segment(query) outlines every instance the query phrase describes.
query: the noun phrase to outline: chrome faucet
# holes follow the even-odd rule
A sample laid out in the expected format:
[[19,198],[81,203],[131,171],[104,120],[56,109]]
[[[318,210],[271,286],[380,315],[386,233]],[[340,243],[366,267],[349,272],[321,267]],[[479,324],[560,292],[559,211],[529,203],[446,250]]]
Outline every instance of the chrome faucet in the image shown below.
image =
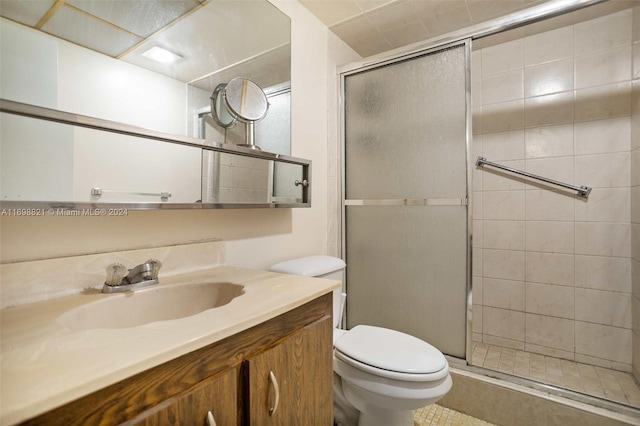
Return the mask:
[[134,290],[159,283],[158,273],[162,265],[158,260],[151,259],[146,262],[135,267],[129,270],[122,264],[116,263],[109,265],[106,269],[107,277],[102,289],[102,293],[110,293]]

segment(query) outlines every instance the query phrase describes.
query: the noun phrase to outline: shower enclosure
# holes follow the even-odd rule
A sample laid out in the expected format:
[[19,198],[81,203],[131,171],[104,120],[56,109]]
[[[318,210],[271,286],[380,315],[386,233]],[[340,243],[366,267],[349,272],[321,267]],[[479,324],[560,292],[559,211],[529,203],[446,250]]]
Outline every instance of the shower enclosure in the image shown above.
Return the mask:
[[466,299],[468,276],[468,246],[467,101],[469,44],[463,43],[351,74],[344,77],[345,109],[345,215],[348,298],[347,328],[360,324],[384,326],[414,335],[432,343],[444,353],[464,358],[466,354]]
[[[343,110],[343,255],[347,263],[347,326],[365,323],[394,328],[421,337],[449,355],[461,359],[475,371],[554,392],[611,409],[639,408],[640,325],[640,109],[634,89],[639,82],[640,6],[632,2],[607,2],[566,13],[563,9],[544,20],[511,29],[515,16],[490,35],[468,33],[457,42],[437,43],[420,50],[342,72]],[[475,167],[478,158],[577,187],[593,187],[587,199],[574,191],[489,167]]]

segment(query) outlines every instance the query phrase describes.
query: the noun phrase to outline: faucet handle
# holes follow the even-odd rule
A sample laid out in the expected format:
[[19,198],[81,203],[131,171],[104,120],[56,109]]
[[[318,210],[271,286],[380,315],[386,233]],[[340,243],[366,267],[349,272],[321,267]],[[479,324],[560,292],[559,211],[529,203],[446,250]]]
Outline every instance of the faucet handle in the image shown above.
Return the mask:
[[117,286],[121,285],[124,278],[128,274],[128,269],[124,265],[117,263],[109,265],[106,269],[107,275],[105,283],[110,286]]
[[159,271],[162,266],[162,264],[159,260],[155,259],[150,259],[145,262],[151,266],[151,272],[150,270],[151,275],[150,279],[157,280],[158,278]]

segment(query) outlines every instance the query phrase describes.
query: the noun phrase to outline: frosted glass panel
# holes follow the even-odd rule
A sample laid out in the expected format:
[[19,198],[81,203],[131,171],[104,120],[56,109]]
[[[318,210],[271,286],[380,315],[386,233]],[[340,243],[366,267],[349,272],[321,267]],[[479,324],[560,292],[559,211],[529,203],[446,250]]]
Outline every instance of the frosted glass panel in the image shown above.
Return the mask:
[[466,294],[466,206],[400,206],[372,207],[354,206],[346,209],[346,226],[348,230],[347,249],[347,328],[360,324],[376,325],[406,332],[429,342],[444,353],[465,358]]
[[[345,200],[426,199],[467,199],[467,163],[466,46],[456,47],[345,76]],[[468,205],[388,205],[371,206],[345,203],[345,256],[347,264],[347,327],[368,324],[399,330],[426,340],[445,354],[466,358],[467,323],[466,308],[468,271],[467,244]]]
[[346,146],[345,155],[348,166],[346,170],[346,199],[433,198],[466,197],[465,139],[466,135],[465,94],[465,55],[464,46],[447,50],[345,77]]

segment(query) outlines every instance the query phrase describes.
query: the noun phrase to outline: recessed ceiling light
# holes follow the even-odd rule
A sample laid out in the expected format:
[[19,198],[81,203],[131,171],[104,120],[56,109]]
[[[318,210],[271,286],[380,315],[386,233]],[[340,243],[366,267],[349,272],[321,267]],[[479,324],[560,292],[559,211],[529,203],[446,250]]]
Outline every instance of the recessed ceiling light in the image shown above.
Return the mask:
[[165,64],[170,64],[178,61],[182,59],[182,57],[172,52],[157,46],[155,46],[142,53],[142,55],[157,62]]

